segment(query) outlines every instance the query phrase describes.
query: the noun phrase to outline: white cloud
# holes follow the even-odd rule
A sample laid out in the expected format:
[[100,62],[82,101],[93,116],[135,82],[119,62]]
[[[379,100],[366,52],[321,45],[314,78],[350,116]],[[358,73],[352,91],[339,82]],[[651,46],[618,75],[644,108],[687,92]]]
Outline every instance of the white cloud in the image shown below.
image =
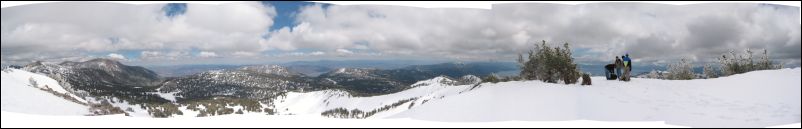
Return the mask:
[[[268,57],[302,57],[319,56],[325,56],[326,52],[319,51],[315,51],[313,52],[289,52],[283,53],[271,54],[265,55]],[[346,49],[345,51],[347,51]],[[350,52],[349,50],[348,52]]]
[[208,51],[245,51],[258,52],[266,48],[259,43],[264,32],[273,24],[272,17],[276,16],[276,10],[271,6],[266,7],[257,2],[241,2],[216,5],[194,4],[188,4],[186,13],[172,18],[167,18],[161,10],[165,4],[157,4],[139,5],[93,2],[58,2],[11,7],[2,9],[2,47],[13,52],[3,53],[4,56],[12,53],[16,55],[31,52],[47,52],[56,55],[73,51],[104,52],[112,52],[120,50],[169,50],[184,51],[192,49],[198,49]]
[[165,60],[169,60],[173,61],[183,59],[189,59],[192,57],[191,56],[189,52],[181,51],[172,51],[168,52],[154,51],[142,51],[139,58],[144,61],[152,61]]
[[115,53],[111,53],[106,56],[112,59],[119,60],[126,60],[126,57],[120,54]]
[[217,57],[219,56],[214,52],[210,52],[202,51],[203,52],[199,52],[198,57],[206,58]]
[[372,50],[393,55],[405,55],[426,53],[431,54],[461,54],[484,55],[482,54],[474,54],[454,48],[472,49],[472,51],[496,51],[498,47],[492,44],[492,30],[488,27],[490,20],[490,11],[479,9],[433,9],[397,6],[360,5],[346,6],[331,5],[326,10],[320,5],[303,7],[297,16],[299,25],[292,28],[287,27],[270,33],[271,37],[264,42],[271,48],[290,51],[302,48],[307,48],[345,53],[354,53],[342,51],[347,49],[358,50]]
[[[164,16],[160,10],[164,4],[136,5],[101,3],[76,3],[66,2],[4,8],[2,12],[2,57],[4,62],[18,62],[27,59],[64,59],[72,57],[86,57],[82,52],[115,52],[119,50],[143,50],[140,58],[152,60],[161,59],[169,60],[190,59],[197,57],[230,57],[254,59],[275,56],[284,56],[297,58],[339,56],[339,58],[365,56],[409,57],[439,57],[463,60],[514,60],[516,54],[531,49],[533,43],[545,40],[554,44],[569,42],[575,50],[578,61],[609,61],[615,56],[629,52],[636,60],[660,62],[659,60],[687,57],[700,60],[709,59],[730,49],[741,50],[747,48],[768,48],[773,57],[800,62],[800,8],[760,4],[712,4],[676,5],[631,3],[606,3],[571,5],[551,4],[495,4],[492,9],[421,8],[398,6],[368,5],[332,6],[324,8],[320,5],[303,7],[295,14],[298,25],[265,32],[273,23],[272,17],[276,16],[275,8],[262,6],[255,2],[248,2],[217,5],[189,4],[186,14],[171,19]],[[196,56],[190,56],[189,52],[196,49],[202,52]],[[268,51],[277,51],[285,53],[270,55],[262,55]],[[296,52],[309,50],[314,52]]]
[[364,5],[339,6],[335,5],[324,8],[319,5],[304,7],[297,15],[298,26],[284,28],[269,33],[271,37],[263,42],[268,48],[289,51],[304,48],[338,52],[342,50],[373,50],[393,56],[406,55],[440,56],[467,60],[514,59],[516,53],[522,53],[531,48],[533,44],[545,40],[556,46],[568,41],[575,50],[583,50],[582,61],[607,61],[615,56],[629,53],[640,60],[651,61],[684,57],[703,59],[711,59],[729,49],[741,50],[747,48],[768,48],[778,53],[777,57],[799,58],[799,8],[757,4],[701,4],[680,6],[672,5],[635,3],[600,3],[598,4],[566,5],[554,4],[496,4],[492,10],[468,9],[432,9],[396,6]]
[[316,51],[309,54],[310,55],[324,55],[325,53],[326,52]]
[[236,57],[250,57],[257,56],[258,54],[253,52],[237,51],[231,54]]
[[337,49],[336,52],[340,54],[353,54],[355,53],[351,51],[346,49]]
[[509,51],[519,51],[530,48],[532,44],[527,42],[546,40],[555,43],[570,42],[573,48],[585,48],[590,55],[579,61],[602,61],[607,62],[615,56],[629,53],[635,58],[648,62],[653,61],[678,59],[684,57],[709,61],[731,49],[740,51],[747,48],[757,49],[764,48],[777,53],[776,58],[781,59],[799,59],[799,36],[800,26],[799,21],[800,15],[798,7],[787,7],[775,5],[755,4],[699,4],[678,6],[672,5],[633,3],[597,3],[593,4],[569,5],[543,4],[499,4],[493,7],[493,23],[496,35],[500,35],[495,43],[501,45],[517,46]]

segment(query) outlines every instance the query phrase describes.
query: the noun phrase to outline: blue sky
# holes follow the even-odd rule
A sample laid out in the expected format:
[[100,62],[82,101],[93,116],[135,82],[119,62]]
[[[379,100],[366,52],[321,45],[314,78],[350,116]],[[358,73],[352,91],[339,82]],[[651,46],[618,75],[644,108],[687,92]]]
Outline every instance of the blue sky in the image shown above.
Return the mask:
[[183,15],[186,11],[187,10],[187,6],[186,3],[167,3],[162,9],[162,11],[166,14],[164,15],[171,18],[179,15]]
[[[263,1],[262,4],[270,6],[271,5],[276,8],[277,16],[272,20],[274,20],[274,24],[270,28],[268,31],[271,31],[279,29],[285,27],[291,27],[296,25],[294,15],[298,12],[301,7],[305,6],[309,6],[315,4],[314,2],[292,1]],[[317,3],[322,5],[324,9],[331,5],[330,4],[322,3],[321,3]]]

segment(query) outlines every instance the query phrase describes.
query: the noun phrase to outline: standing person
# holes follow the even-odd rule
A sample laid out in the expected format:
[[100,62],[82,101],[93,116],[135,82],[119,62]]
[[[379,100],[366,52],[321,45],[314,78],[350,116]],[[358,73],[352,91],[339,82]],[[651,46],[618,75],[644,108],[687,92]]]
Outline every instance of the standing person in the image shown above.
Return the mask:
[[622,77],[622,80],[627,81],[629,81],[630,80],[631,68],[632,67],[631,60],[628,54],[628,52],[626,55],[622,57],[623,59],[623,63],[625,68],[624,73],[624,77]]
[[622,75],[621,69],[625,66],[623,66],[623,61],[618,57],[620,56],[616,56],[614,61],[617,78],[617,79],[621,79]]

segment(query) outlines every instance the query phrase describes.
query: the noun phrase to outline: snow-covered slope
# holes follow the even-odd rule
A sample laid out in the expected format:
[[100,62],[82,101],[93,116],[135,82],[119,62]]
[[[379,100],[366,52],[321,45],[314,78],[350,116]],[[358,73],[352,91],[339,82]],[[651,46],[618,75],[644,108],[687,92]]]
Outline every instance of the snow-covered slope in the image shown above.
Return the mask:
[[[460,80],[474,80],[478,78],[456,80],[446,77],[438,77],[412,84],[409,89],[397,93],[367,97],[355,97],[344,91],[338,90],[328,90],[309,92],[290,92],[281,97],[276,98],[273,104],[279,115],[322,116],[348,118],[373,118],[406,119],[452,122],[544,121],[588,120],[599,121],[663,121],[667,124],[696,127],[763,127],[800,123],[800,91],[802,76],[799,68],[788,69],[757,71],[720,78],[691,80],[665,80],[636,78],[629,82],[609,81],[602,77],[592,77],[594,85],[588,86],[544,83],[539,81],[518,81],[461,85]],[[71,102],[39,89],[46,87],[58,93],[67,93],[54,81],[43,76],[19,70],[11,69],[2,72],[3,111],[42,114],[79,114],[86,111],[85,106]],[[37,87],[32,87],[30,80],[36,80]],[[196,112],[186,112],[187,116],[195,116]],[[263,113],[246,113],[263,115]],[[146,116],[133,114],[133,116]]]
[[495,84],[485,83],[478,85],[461,85],[457,86],[443,85],[443,78],[437,78],[420,82],[416,87],[397,93],[379,96],[365,97],[350,97],[347,93],[331,90],[303,93],[288,93],[286,98],[278,98],[276,107],[283,114],[294,114],[313,115],[341,107],[349,111],[356,109],[365,112],[401,102],[401,104],[367,118],[408,118],[424,120],[458,122],[480,122],[522,120],[526,121],[583,120],[620,121],[665,121],[669,124],[697,127],[766,127],[800,122],[800,68],[788,69],[759,71],[713,79],[683,80],[634,79],[629,82],[609,81],[602,77],[593,77],[593,86],[570,85],[545,83],[538,81],[523,81],[503,82]]
[[285,96],[281,97],[274,101],[276,108],[282,114],[311,115],[319,115],[325,111],[337,108],[343,108],[349,110],[357,109],[366,112],[374,110],[390,105],[397,104],[402,104],[386,110],[384,110],[368,117],[382,117],[404,111],[414,106],[408,106],[412,103],[418,105],[428,101],[442,98],[448,96],[458,94],[464,91],[470,90],[471,86],[454,86],[448,85],[457,82],[442,76],[428,80],[422,81],[412,85],[417,87],[392,94],[367,97],[354,97],[343,91],[337,90],[327,90],[303,93],[291,92]]
[[[172,118],[164,119],[136,117],[128,117],[121,115],[95,116],[90,117],[76,116],[54,116],[23,114],[11,112],[0,112],[2,119],[0,126],[3,128],[28,128],[32,127],[43,128],[104,128],[113,127],[136,128],[218,128],[242,128],[246,127],[251,128],[255,127],[260,128],[291,128],[295,127],[330,128],[375,128],[379,127],[404,128],[438,127],[479,128],[542,127],[603,127],[607,128],[624,127],[628,128],[639,127],[682,127],[678,126],[666,125],[661,122],[613,122],[581,120],[571,121],[516,121],[482,122],[475,123],[467,122],[442,122],[406,119],[348,119],[322,118],[318,116],[302,115],[274,115],[252,114],[244,114],[203,117]],[[786,125],[785,127],[798,127],[800,126]],[[47,121],[47,124],[42,124],[42,121]]]
[[50,89],[55,92],[69,96],[82,103],[86,103],[86,101],[68,92],[55,80],[46,76],[15,69],[6,69],[1,72],[2,79],[2,90],[0,90],[2,93],[2,111],[18,112],[23,113],[53,115],[84,115],[89,114],[89,107],[60,97],[42,89]]

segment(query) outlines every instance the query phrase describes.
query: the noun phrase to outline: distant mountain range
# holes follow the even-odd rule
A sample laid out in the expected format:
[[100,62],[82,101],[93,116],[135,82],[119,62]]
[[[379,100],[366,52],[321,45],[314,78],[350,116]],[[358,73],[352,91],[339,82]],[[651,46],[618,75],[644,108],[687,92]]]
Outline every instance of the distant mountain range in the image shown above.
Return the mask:
[[[498,62],[444,63],[425,65],[411,65],[392,69],[388,66],[365,68],[352,68],[343,66],[367,66],[389,64],[378,62],[364,61],[365,64],[340,62],[336,61],[306,62],[296,62],[279,65],[249,65],[245,66],[223,65],[200,65],[161,67],[155,68],[168,73],[172,76],[161,76],[155,72],[143,67],[124,65],[114,60],[106,59],[95,59],[83,62],[66,62],[55,64],[36,62],[22,67],[22,69],[36,73],[41,73],[60,81],[67,89],[74,90],[78,95],[83,97],[90,96],[102,98],[115,98],[134,103],[147,103],[156,102],[161,103],[173,101],[200,100],[223,96],[228,97],[259,100],[275,97],[289,91],[312,91],[330,89],[340,89],[356,95],[368,96],[385,94],[398,92],[409,88],[412,83],[440,76],[455,78],[463,78],[467,76],[485,76],[497,72],[515,70],[517,66],[513,63],[507,62]],[[172,97],[163,97],[168,93]],[[329,65],[324,63],[333,63]]]
[[[413,66],[424,66],[439,67],[435,65],[449,64],[457,62],[435,61],[409,60],[321,60],[317,61],[297,61],[285,63],[280,63],[276,64],[287,68],[292,71],[300,73],[309,76],[316,76],[340,68],[372,68],[384,70],[397,69]],[[203,64],[199,65],[183,65],[161,66],[143,66],[154,71],[160,75],[166,77],[174,77],[183,76],[214,70],[218,70],[236,68],[249,65],[237,65],[215,64]],[[465,63],[468,67],[481,68],[480,70],[476,70],[476,72],[491,71],[498,73],[505,72],[509,72],[517,74],[518,69],[515,62],[468,62]]]

